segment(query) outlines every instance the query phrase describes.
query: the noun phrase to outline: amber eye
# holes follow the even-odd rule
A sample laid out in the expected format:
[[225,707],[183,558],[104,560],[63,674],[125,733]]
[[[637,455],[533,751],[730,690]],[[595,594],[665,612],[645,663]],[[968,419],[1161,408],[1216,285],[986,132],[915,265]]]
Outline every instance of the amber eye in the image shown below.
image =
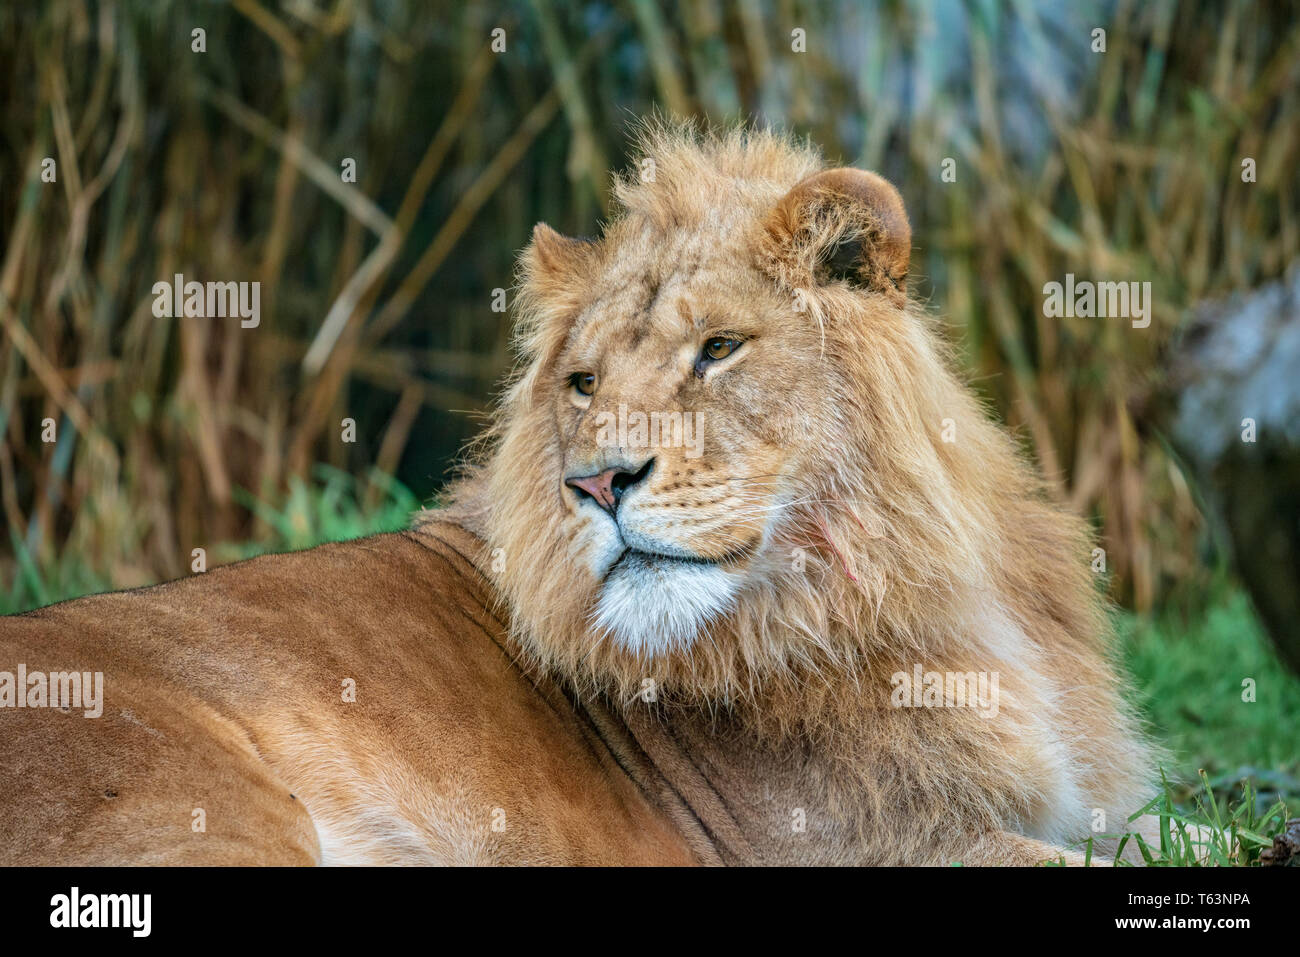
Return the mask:
[[715,361],[726,358],[740,346],[740,341],[736,339],[723,337],[715,337],[706,342],[703,349],[704,358]]
[[574,389],[580,394],[584,396],[591,396],[595,391],[597,379],[595,375],[591,373],[576,373],[570,377],[570,381]]

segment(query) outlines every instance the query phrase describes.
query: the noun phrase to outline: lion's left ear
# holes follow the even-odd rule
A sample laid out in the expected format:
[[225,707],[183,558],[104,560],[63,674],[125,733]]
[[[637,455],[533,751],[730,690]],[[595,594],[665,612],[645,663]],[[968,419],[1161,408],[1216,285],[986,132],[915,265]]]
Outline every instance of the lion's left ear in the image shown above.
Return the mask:
[[601,254],[599,244],[594,241],[563,236],[542,222],[534,227],[531,241],[521,253],[519,262],[523,289],[532,302],[516,326],[517,342],[522,354],[534,361],[530,375],[551,362],[562,347],[571,324],[590,297],[594,278],[599,273]]
[[766,221],[768,246],[764,259],[770,275],[794,288],[841,280],[903,300],[910,257],[911,234],[907,216],[899,192],[886,180],[871,172],[846,167],[819,172],[799,182],[780,200]]
[[531,244],[523,251],[522,260],[527,278],[543,295],[562,299],[576,299],[581,290],[589,285],[597,256],[596,244],[589,240],[566,237],[552,229],[544,223],[539,223],[534,227]]

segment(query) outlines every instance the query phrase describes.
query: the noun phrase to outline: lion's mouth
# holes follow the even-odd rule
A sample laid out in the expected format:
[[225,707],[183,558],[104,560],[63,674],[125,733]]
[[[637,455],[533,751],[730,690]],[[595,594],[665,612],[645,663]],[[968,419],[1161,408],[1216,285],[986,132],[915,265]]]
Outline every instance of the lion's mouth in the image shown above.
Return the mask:
[[609,567],[602,579],[602,585],[618,574],[638,571],[655,572],[663,572],[675,567],[706,566],[715,566],[717,561],[696,557],[682,557],[630,548],[625,549]]
[[725,555],[715,558],[692,555],[672,554],[627,546],[609,567],[602,579],[607,581],[620,570],[633,571],[668,572],[674,568],[697,567],[731,568],[748,558],[754,550],[752,546],[743,547]]
[[697,556],[686,556],[674,555],[633,548],[627,548],[615,564],[628,559],[639,560],[650,563],[680,563],[704,565],[716,565],[725,563],[725,559],[713,559]]

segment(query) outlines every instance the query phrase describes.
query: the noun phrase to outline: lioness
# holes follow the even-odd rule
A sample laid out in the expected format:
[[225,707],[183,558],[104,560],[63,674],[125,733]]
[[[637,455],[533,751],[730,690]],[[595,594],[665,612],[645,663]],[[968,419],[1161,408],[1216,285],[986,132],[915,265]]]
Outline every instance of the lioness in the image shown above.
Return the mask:
[[656,125],[641,140],[656,174],[616,182],[618,213],[597,241],[570,240],[539,224],[521,260],[517,366],[491,428],[441,508],[418,515],[409,531],[239,563],[166,585],[74,600],[2,621],[0,671],[103,673],[102,717],[38,706],[31,687],[9,687],[27,706],[0,708],[0,855],[6,863],[621,863],[1029,864],[1066,857],[1102,817],[1112,833],[1147,799],[1152,756],[1123,702],[1083,523],[1064,512],[952,370],[931,321],[906,296],[911,230],[897,190],[870,171],[824,168],[816,153],[775,132],[744,130],[705,135]]

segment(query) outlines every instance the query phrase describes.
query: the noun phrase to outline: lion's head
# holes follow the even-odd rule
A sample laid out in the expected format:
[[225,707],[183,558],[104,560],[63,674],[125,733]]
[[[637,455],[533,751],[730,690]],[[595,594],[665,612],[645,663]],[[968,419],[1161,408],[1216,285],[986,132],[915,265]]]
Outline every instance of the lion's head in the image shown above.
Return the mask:
[[951,371],[930,318],[908,304],[905,288],[911,239],[898,191],[876,174],[849,168],[825,169],[816,152],[774,132],[746,130],[706,135],[656,126],[642,136],[643,159],[614,188],[619,212],[596,240],[569,239],[540,224],[522,257],[517,341],[521,358],[484,449],[453,497],[489,545],[493,572],[522,647],[565,675],[633,691],[646,679],[715,700],[736,700],[785,675],[856,671],[876,654],[966,648],[1006,652],[1037,618],[1053,629],[1091,637],[1097,624],[1077,526],[1042,501],[1033,474]]

